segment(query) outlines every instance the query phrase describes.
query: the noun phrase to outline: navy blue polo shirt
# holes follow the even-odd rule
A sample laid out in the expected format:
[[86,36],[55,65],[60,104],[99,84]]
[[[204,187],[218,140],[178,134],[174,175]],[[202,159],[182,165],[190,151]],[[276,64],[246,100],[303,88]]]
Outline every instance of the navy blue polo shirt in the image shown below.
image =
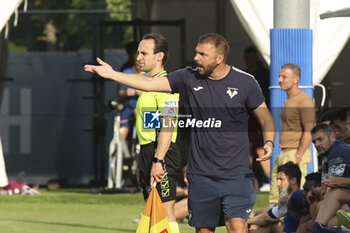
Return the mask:
[[328,168],[324,169],[326,172],[327,170],[330,175],[336,176],[345,177],[350,177],[350,146],[346,143],[340,140],[336,140],[330,149],[328,153],[328,165],[327,163]]
[[[238,69],[232,67],[227,76],[219,80],[212,80],[205,76],[199,74],[196,69],[189,68],[181,69],[171,73],[167,77],[173,93],[180,93],[180,100],[186,103],[182,104],[189,107],[187,112],[190,117],[178,127],[184,127],[191,128],[191,140],[190,153],[187,173],[212,176],[227,176],[247,174],[251,173],[249,158],[248,121],[250,112],[262,104],[265,100],[259,85],[253,76]],[[178,120],[181,121],[181,115]]]

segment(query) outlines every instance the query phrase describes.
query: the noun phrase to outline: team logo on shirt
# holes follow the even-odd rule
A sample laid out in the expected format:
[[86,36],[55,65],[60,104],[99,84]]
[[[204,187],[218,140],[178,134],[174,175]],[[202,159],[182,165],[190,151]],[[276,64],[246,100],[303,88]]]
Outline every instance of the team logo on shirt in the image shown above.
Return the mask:
[[229,96],[231,99],[238,94],[238,88],[236,88],[228,87],[226,92]]
[[159,129],[161,125],[160,122],[160,118],[161,114],[160,111],[144,111],[143,114],[143,118],[144,120],[143,125],[144,129]]
[[198,91],[204,89],[204,87],[200,86],[192,88],[196,91]]
[[346,163],[341,157],[337,157],[332,159],[328,162],[328,172],[330,175],[337,176],[343,176],[347,167]]

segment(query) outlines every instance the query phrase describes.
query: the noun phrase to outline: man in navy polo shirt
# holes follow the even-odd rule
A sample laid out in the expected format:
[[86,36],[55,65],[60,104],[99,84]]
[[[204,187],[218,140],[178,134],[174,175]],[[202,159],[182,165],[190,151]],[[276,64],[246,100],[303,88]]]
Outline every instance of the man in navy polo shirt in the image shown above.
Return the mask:
[[265,103],[265,99],[259,85],[253,76],[225,63],[229,48],[227,41],[221,35],[210,33],[200,37],[196,48],[194,60],[197,65],[197,69],[187,68],[178,70],[164,77],[150,79],[141,75],[120,73],[113,70],[109,65],[98,58],[99,66],[85,65],[85,71],[94,72],[100,76],[140,90],[180,93],[180,98],[188,108],[188,113],[192,117],[181,122],[181,126],[191,128],[191,147],[187,172],[187,177],[189,181],[189,225],[196,227],[196,232],[215,232],[215,227],[225,225],[228,232],[247,232],[247,220],[255,202],[255,193],[252,183],[253,176],[249,161],[248,119],[250,112],[254,114],[263,128],[265,155],[259,161],[268,160],[272,154],[275,131],[275,124]]
[[[336,139],[336,135],[330,125],[324,124],[318,124],[311,130],[312,140],[319,154],[321,154],[324,162],[322,168],[323,179],[330,176],[350,179],[350,146],[344,142]],[[350,204],[350,191],[347,186],[343,187],[340,186],[336,187],[327,185],[328,182],[322,182],[326,191],[322,201],[317,205],[319,207],[315,223],[312,230],[314,232],[332,232],[338,228],[326,227],[330,223],[331,218],[335,218],[337,210],[342,207],[349,208]]]

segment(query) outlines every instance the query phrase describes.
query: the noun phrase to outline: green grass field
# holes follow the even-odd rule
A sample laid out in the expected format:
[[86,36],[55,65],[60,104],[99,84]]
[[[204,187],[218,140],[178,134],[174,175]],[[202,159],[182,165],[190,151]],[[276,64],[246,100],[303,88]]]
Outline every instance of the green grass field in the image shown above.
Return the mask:
[[[144,204],[141,193],[131,194],[93,194],[87,189],[62,189],[57,191],[53,191],[39,190],[41,194],[36,196],[23,196],[19,195],[7,196],[0,196],[0,232],[5,233],[89,233],[128,232],[136,232],[137,226],[132,220],[139,217],[143,210]],[[268,203],[268,193],[262,193],[258,192],[255,209],[259,208],[266,207]],[[186,220],[184,223],[180,223],[180,233],[193,233],[194,229],[188,225]],[[221,227],[216,230],[216,232],[226,232],[225,228]]]

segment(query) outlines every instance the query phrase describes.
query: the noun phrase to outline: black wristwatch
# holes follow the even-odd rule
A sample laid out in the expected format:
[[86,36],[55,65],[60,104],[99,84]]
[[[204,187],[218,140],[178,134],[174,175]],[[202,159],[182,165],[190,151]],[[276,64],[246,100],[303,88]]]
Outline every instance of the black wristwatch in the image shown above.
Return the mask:
[[163,163],[164,162],[163,159],[159,159],[156,157],[154,157],[153,160],[154,163]]

